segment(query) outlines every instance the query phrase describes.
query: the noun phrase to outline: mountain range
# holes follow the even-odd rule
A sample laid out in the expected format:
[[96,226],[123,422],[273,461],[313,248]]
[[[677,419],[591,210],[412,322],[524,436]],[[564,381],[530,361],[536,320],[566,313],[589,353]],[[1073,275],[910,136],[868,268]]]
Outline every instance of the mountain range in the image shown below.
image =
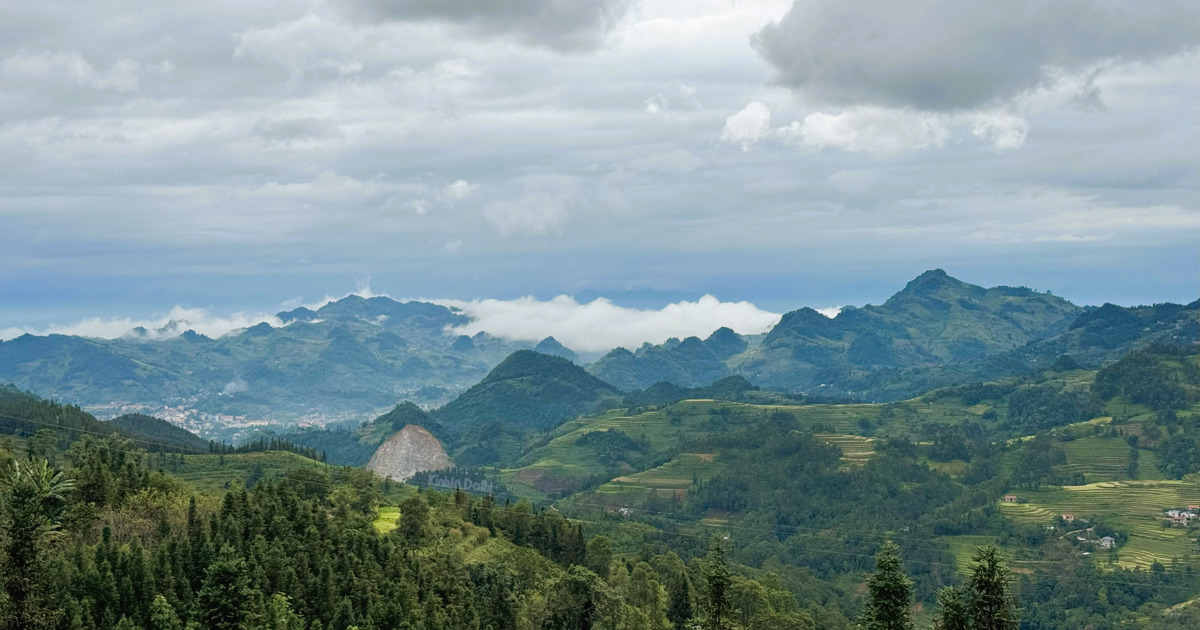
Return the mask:
[[[0,344],[0,380],[30,391],[79,404],[101,415],[118,415],[121,404],[175,405],[205,413],[284,421],[316,416],[320,421],[357,420],[407,399],[429,410],[446,404],[445,418],[475,418],[458,429],[471,430],[490,423],[470,410],[477,394],[509,380],[488,373],[522,349],[579,363],[579,356],[550,336],[537,343],[508,341],[482,332],[470,337],[447,332],[470,320],[459,310],[433,303],[350,296],[315,309],[299,308],[277,314],[282,327],[263,323],[214,340],[189,330],[164,339],[171,331],[136,330],[112,340],[60,335],[23,336]],[[736,374],[765,390],[876,401],[899,400],[930,388],[1025,372],[1067,356],[1082,366],[1097,366],[1136,346],[1154,343],[1177,345],[1200,342],[1200,304],[1081,307],[1054,295],[1022,287],[981,287],[957,280],[940,269],[923,273],[882,304],[844,308],[832,319],[808,307],[789,312],[767,334],[743,335],[722,327],[705,338],[690,337],[630,350],[618,347],[585,368],[598,382],[585,385],[584,407],[604,388],[609,398],[662,383],[693,389]],[[523,354],[507,367],[529,362]]]

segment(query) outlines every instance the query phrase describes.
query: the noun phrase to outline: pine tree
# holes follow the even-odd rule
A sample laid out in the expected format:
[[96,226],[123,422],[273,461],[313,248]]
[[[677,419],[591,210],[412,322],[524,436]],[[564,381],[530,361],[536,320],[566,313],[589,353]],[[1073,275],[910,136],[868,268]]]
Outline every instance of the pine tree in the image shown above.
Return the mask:
[[974,566],[968,585],[970,592],[970,600],[968,608],[972,628],[976,630],[1012,630],[1019,625],[1018,619],[1012,599],[1008,593],[1009,573],[1000,556],[999,551],[993,544],[978,550],[974,557]]
[[156,630],[182,630],[182,624],[175,610],[168,602],[164,596],[160,594],[155,597],[150,608],[150,627]]
[[937,594],[938,609],[934,618],[934,630],[968,630],[970,626],[967,593],[963,587],[947,587],[940,590]]
[[672,581],[669,596],[669,604],[667,614],[669,620],[679,629],[694,616],[692,585],[690,576],[685,572],[681,572],[676,580]]
[[714,541],[713,547],[709,554],[705,564],[706,592],[706,616],[703,626],[703,630],[727,630],[732,627],[731,617],[732,611],[729,592],[731,580],[727,564],[723,545],[718,541]]
[[911,617],[912,593],[912,582],[904,572],[897,545],[890,540],[884,542],[877,555],[875,571],[868,580],[868,595],[860,625],[867,630],[910,630],[914,627]]
[[205,627],[214,630],[240,630],[248,615],[253,595],[249,583],[245,561],[236,555],[232,547],[223,546],[216,561],[208,567],[197,601],[197,615]]

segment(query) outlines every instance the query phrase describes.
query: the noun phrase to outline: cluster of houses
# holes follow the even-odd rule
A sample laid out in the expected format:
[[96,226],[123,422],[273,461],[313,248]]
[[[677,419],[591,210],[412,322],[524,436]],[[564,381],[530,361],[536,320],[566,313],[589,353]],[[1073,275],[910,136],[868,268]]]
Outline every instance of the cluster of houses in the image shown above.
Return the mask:
[[1169,524],[1173,526],[1186,527],[1198,518],[1200,518],[1200,505],[1189,505],[1184,509],[1169,509],[1165,510],[1165,517]]

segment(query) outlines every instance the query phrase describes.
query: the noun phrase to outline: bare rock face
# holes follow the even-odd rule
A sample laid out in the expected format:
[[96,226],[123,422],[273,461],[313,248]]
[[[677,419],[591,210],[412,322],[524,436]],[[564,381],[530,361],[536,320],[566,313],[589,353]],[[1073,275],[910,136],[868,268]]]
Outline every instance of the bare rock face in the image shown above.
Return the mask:
[[382,476],[398,481],[404,481],[419,472],[439,470],[453,467],[453,463],[444,450],[439,440],[422,427],[415,425],[406,425],[403,429],[393,435],[380,445],[367,464],[367,468]]

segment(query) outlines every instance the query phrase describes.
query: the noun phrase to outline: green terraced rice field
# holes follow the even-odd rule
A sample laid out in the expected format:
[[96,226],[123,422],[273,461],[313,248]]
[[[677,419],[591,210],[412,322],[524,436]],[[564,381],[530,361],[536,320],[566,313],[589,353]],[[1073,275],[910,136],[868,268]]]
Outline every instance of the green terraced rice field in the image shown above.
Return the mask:
[[387,533],[395,529],[400,515],[399,507],[385,506],[378,507],[378,517],[374,522],[374,526],[379,533]]
[[865,465],[868,460],[875,455],[875,439],[855,435],[835,434],[814,434],[814,437],[822,443],[836,445],[841,449],[842,454],[841,459],[846,467]]
[[1147,567],[1156,561],[1168,565],[1174,557],[1196,565],[1200,560],[1184,528],[1162,528],[1163,509],[1200,503],[1200,483],[1193,479],[1182,481],[1128,481],[1095,483],[1082,486],[1067,486],[1060,489],[1012,492],[1026,503],[1000,503],[1001,510],[1008,517],[1026,522],[1053,523],[1061,513],[1072,513],[1078,518],[1105,517],[1119,528],[1129,532],[1129,541],[1118,549],[1120,565],[1127,567]]
[[[991,544],[996,544],[996,539],[989,536],[962,535],[940,537],[936,539],[947,544],[951,554],[954,558],[957,572],[964,577],[970,576],[974,555],[979,548]],[[1028,573],[1036,570],[1039,561],[1017,559],[1018,549],[1014,547],[998,545],[1003,557],[1013,571],[1019,573]]]
[[[1127,468],[1130,458],[1130,446],[1123,439],[1115,437],[1087,437],[1059,444],[1067,455],[1067,463],[1056,467],[1056,471],[1063,474],[1082,473],[1088,483],[1095,483],[1128,479]],[[1141,461],[1139,452],[1139,468],[1147,463]]]
[[655,495],[662,499],[682,500],[694,480],[705,480],[714,475],[719,468],[719,464],[711,454],[688,453],[679,455],[663,465],[640,473],[619,477],[599,486],[595,491],[585,496],[583,502],[599,503],[605,505],[639,507]]

